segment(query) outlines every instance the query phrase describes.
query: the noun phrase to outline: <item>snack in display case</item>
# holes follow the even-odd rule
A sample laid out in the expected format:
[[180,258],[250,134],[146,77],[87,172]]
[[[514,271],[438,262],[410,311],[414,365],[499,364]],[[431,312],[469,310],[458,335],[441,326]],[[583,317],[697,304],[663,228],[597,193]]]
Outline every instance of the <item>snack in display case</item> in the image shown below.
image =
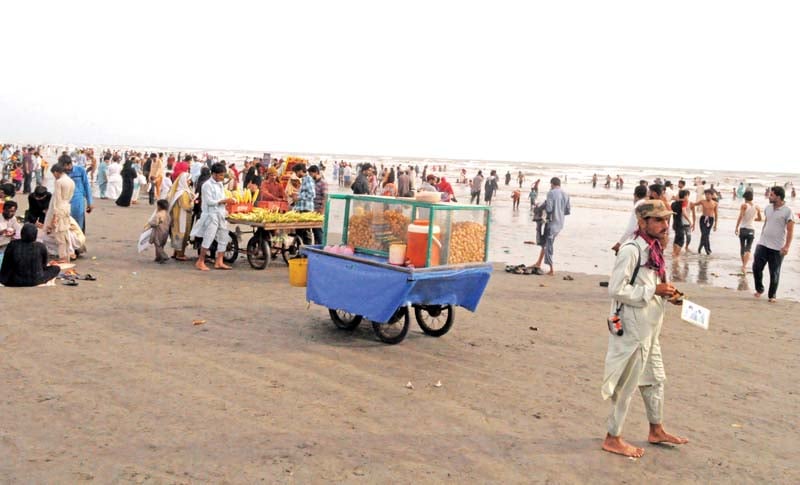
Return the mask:
[[[406,253],[406,264],[418,268],[445,265],[480,263],[487,261],[489,233],[490,209],[486,206],[420,201],[413,199],[363,195],[333,194],[329,197],[327,212],[336,205],[337,212],[344,211],[341,243],[355,247],[356,256],[359,252],[389,259],[391,246],[405,245]],[[334,214],[326,218],[326,233],[338,234],[339,227],[331,227],[330,221],[338,220]],[[398,265],[396,254],[393,264]]]
[[410,224],[410,217],[404,214],[402,205],[388,206],[384,204],[368,202],[364,203],[352,203],[352,212],[348,224],[348,244],[361,248],[388,253],[390,245],[394,243],[405,243],[408,225]]
[[451,228],[450,241],[448,248],[448,253],[447,264],[456,264],[476,262],[483,262],[485,258],[485,254],[486,226],[477,222],[467,221],[453,223]]

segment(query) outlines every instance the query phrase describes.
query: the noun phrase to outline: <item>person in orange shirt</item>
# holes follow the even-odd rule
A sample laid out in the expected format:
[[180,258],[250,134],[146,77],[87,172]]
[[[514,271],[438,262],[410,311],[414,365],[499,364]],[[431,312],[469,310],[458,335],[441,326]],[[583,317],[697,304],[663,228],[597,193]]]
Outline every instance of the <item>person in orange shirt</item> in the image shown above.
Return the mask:
[[266,180],[263,181],[261,185],[259,200],[262,201],[287,201],[285,190],[281,185],[277,179],[277,169],[270,167],[267,171],[267,175]]

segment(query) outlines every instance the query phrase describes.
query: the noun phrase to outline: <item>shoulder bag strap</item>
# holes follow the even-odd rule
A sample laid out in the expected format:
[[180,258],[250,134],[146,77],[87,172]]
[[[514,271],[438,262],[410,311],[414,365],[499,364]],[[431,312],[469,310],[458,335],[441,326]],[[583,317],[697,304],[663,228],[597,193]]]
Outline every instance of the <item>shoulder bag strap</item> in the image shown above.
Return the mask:
[[[626,244],[622,246],[631,245],[636,246],[638,251],[637,262],[636,266],[630,280],[630,284],[633,285],[638,275],[639,269],[641,265],[641,250],[635,243],[631,242]],[[623,306],[622,302],[617,305],[616,312],[618,315]]]

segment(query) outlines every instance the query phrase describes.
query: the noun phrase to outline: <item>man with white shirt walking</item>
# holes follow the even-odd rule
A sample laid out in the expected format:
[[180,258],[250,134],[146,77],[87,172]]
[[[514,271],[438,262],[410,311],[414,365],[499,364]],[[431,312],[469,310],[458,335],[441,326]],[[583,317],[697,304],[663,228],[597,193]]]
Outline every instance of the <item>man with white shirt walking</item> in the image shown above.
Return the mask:
[[768,264],[770,280],[768,292],[769,302],[775,302],[779,281],[781,265],[784,257],[788,253],[793,237],[793,230],[795,221],[793,212],[785,203],[785,191],[783,187],[775,186],[770,189],[769,196],[770,205],[765,208],[765,220],[760,238],[754,254],[753,271],[756,292],[755,297],[759,297],[764,293],[763,276],[763,269]]

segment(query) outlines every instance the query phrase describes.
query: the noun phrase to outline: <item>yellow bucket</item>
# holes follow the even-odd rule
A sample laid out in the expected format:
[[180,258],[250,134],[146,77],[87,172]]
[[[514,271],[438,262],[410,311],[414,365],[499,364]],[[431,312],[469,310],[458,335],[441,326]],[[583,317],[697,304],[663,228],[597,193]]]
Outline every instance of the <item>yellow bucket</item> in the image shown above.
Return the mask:
[[300,287],[307,287],[308,258],[295,258],[289,260],[289,282],[291,286]]

